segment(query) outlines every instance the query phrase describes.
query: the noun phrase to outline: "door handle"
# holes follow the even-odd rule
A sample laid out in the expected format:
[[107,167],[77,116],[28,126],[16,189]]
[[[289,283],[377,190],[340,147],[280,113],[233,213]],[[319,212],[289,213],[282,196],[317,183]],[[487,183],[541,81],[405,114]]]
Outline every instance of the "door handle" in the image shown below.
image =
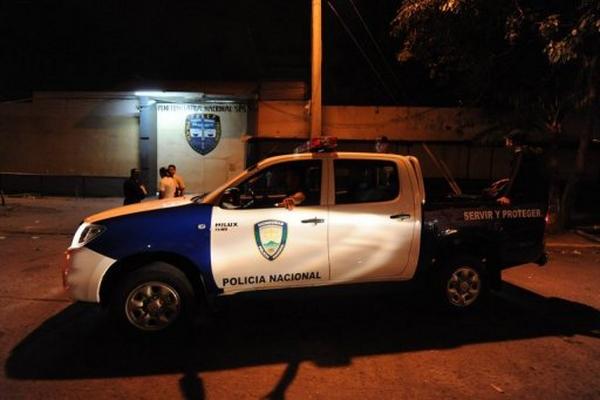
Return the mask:
[[302,223],[314,223],[315,225],[320,223],[324,223],[325,221],[324,219],[316,218],[317,217],[310,219],[301,220]]
[[412,218],[410,214],[402,213],[401,214],[397,214],[393,215],[390,216],[391,219],[399,219],[402,221]]

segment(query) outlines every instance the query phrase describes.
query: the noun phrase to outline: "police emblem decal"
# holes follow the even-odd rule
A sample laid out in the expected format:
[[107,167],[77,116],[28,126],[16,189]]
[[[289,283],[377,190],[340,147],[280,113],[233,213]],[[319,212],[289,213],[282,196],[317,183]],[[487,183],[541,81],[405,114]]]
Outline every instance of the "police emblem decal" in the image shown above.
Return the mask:
[[196,113],[187,116],[185,122],[185,134],[186,140],[193,150],[194,150],[202,155],[206,155],[216,148],[221,136],[221,127],[220,116],[213,114],[208,114]]
[[254,231],[256,243],[260,254],[268,260],[271,261],[275,260],[283,251],[286,243],[288,230],[286,222],[275,220],[265,220],[259,222],[254,225]]

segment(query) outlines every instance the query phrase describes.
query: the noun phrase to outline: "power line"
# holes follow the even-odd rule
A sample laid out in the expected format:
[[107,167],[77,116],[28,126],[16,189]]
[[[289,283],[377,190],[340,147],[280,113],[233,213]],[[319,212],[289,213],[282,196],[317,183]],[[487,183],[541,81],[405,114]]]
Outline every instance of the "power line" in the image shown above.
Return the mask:
[[392,100],[397,104],[398,102],[397,98],[384,81],[372,62],[358,41],[334,6],[330,0],[326,1],[332,11],[340,21],[343,27],[359,50],[369,65],[381,85],[385,90]]
[[394,71],[391,67],[388,61],[384,55],[382,50],[365,21],[361,13],[355,4],[354,0],[348,0],[363,26],[376,49],[378,53],[384,64],[388,70],[394,81],[395,85],[398,90],[402,95],[405,101],[406,99],[406,94],[399,80]]

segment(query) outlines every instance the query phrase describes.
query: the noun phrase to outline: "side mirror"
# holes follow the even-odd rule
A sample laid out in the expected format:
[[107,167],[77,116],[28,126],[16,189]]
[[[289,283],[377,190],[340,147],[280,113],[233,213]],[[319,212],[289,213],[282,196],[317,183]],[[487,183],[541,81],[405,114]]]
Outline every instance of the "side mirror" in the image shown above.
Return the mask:
[[240,192],[239,188],[235,187],[230,187],[225,190],[221,198],[221,207],[228,209],[236,209],[241,207]]

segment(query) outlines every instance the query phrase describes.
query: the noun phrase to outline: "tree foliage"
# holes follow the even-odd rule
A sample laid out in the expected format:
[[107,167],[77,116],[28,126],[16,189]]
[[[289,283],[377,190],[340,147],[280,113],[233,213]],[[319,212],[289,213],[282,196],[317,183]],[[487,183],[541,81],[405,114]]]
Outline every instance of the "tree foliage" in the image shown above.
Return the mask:
[[[391,24],[392,32],[401,42],[398,59],[402,63],[417,61],[425,65],[433,78],[455,85],[464,101],[476,106],[513,110],[519,125],[539,128],[551,134],[551,173],[554,178],[551,193],[552,202],[558,212],[557,230],[564,228],[568,223],[577,189],[584,174],[587,154],[600,108],[599,92],[600,86],[600,0],[404,0]],[[557,154],[558,140],[564,118],[573,110],[586,110],[588,119],[586,128],[579,132],[579,143],[574,168],[561,195],[559,191]]]
[[402,63],[417,61],[426,66],[432,78],[450,83],[456,87],[463,101],[477,106],[504,106],[542,117],[548,130],[559,132],[562,119],[571,109],[598,104],[599,68],[598,57],[600,42],[600,0],[567,1],[563,0],[404,0],[391,24],[392,32],[401,42],[398,59]]

